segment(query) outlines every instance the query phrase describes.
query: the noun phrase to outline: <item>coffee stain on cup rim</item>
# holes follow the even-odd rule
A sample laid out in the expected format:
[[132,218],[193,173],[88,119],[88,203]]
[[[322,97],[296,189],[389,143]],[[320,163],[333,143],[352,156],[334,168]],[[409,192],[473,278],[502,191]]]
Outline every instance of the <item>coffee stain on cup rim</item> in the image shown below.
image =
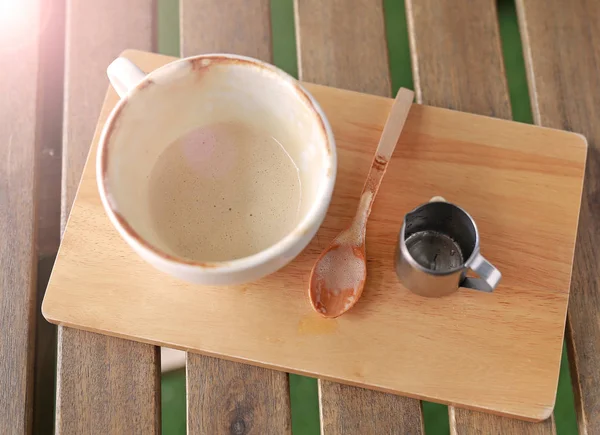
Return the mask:
[[[333,147],[335,142],[332,130],[326,121],[326,115],[318,103],[296,79],[274,66],[259,60],[237,55],[205,54],[173,61],[151,72],[129,93],[119,101],[107,119],[98,144],[98,156],[96,168],[101,200],[104,204],[110,219],[114,221],[126,236],[145,249],[158,257],[171,262],[211,270],[230,267],[236,263],[269,254],[268,258],[282,254],[273,250],[279,245],[291,244],[290,240],[298,239],[310,231],[310,224],[305,224],[308,219],[308,215],[289,233],[274,245],[253,255],[229,261],[211,262],[202,262],[172,255],[167,253],[150,243],[140,235],[118,211],[115,203],[111,198],[110,190],[108,184],[108,168],[109,154],[108,145],[120,122],[121,115],[132,96],[149,88],[155,84],[151,76],[154,72],[188,62],[195,73],[204,71],[214,65],[242,65],[260,70],[288,83],[317,120],[321,134],[324,139],[326,153],[330,163],[325,174],[326,179],[335,178],[337,163],[337,156]],[[334,187],[332,182],[329,190],[323,195],[329,197],[328,203],[330,202]]]
[[138,92],[139,91],[144,91],[142,90],[146,89],[155,84],[153,80],[149,78],[145,78],[137,87]]
[[[301,99],[303,103],[316,117],[319,122],[320,133],[327,139],[327,129],[320,112],[315,108],[315,100],[309,97],[308,91],[301,86],[300,82],[274,66],[254,59],[241,57],[233,57],[222,55],[207,54],[196,56],[187,60],[191,65],[193,71],[201,73],[212,67],[222,65],[238,65],[252,68],[275,76],[280,79],[283,78],[293,86],[295,92]],[[331,156],[331,145],[326,139],[325,146],[328,156]],[[290,82],[289,78],[294,80]]]

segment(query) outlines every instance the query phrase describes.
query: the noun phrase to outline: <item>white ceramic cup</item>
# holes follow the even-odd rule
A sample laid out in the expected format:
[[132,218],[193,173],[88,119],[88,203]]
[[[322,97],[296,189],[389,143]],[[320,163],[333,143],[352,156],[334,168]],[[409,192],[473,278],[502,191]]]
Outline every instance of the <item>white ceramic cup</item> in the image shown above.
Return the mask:
[[[336,148],[331,128],[322,110],[310,94],[292,77],[273,66],[251,58],[226,54],[198,56],[174,61],[146,75],[128,59],[118,58],[107,69],[108,76],[121,99],[110,115],[102,133],[97,154],[97,182],[102,203],[112,223],[128,244],[144,259],[161,271],[190,282],[211,285],[237,284],[255,280],[274,272],[288,263],[302,251],[314,236],[323,221],[331,199],[336,173]],[[246,257],[222,261],[200,261],[180,256],[165,245],[153,227],[149,198],[150,194],[148,178],[155,164],[167,146],[188,130],[224,121],[233,121],[268,129],[280,142],[297,167],[301,186],[301,208],[296,225],[289,233],[268,248]],[[297,140],[285,140],[293,136]]]

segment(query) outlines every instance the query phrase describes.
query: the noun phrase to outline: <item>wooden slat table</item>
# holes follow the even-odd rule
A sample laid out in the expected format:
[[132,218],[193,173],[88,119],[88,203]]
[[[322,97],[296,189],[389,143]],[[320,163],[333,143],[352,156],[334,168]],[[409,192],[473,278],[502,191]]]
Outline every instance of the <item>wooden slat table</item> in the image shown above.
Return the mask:
[[[59,327],[58,336],[56,432],[64,434],[99,433],[160,433],[160,364],[158,348],[152,346],[67,328]],[[78,0],[66,0],[66,16],[64,131],[62,184],[62,228],[64,228],[79,182],[108,82],[105,71],[107,65],[125,48],[154,49],[155,33],[155,5],[153,0],[108,0],[100,2],[82,2]]]
[[41,304],[54,263],[60,242],[60,220],[63,99],[64,85],[64,46],[55,42],[65,40],[64,0],[43,0],[41,4],[43,9],[42,18],[44,25],[39,51],[38,92],[38,113],[42,114],[37,121],[36,130],[39,138],[43,138],[37,142],[36,157],[37,166],[36,177],[37,263],[37,284],[36,307],[34,380],[33,409],[33,433],[40,433],[53,426],[55,411],[54,403],[55,397],[54,391],[55,383],[57,345],[56,338],[56,327],[46,322],[41,313]]
[[[156,49],[157,13],[155,0],[84,2],[76,0],[27,0],[25,40],[16,28],[0,26],[0,157],[0,231],[5,237],[0,248],[0,432],[8,428],[10,433],[49,432],[48,419],[33,409],[34,398],[39,409],[53,384],[39,379],[54,370],[43,333],[36,325],[36,283],[42,289],[58,246],[60,209],[64,228],[86,158],[106,87],[105,68],[124,48]],[[516,0],[535,123],[585,133],[590,144],[567,327],[567,341],[572,369],[580,434],[600,434],[600,322],[599,272],[600,266],[600,161],[598,150],[600,138],[600,50],[595,43],[600,37],[600,4],[589,0],[574,0],[567,6],[558,0]],[[406,6],[414,81],[418,102],[504,118],[511,118],[495,1],[406,0]],[[156,347],[60,327],[58,334],[56,433],[158,433],[160,429],[160,356]],[[286,0],[294,3],[299,75],[303,80],[387,96],[392,93],[382,0]],[[287,374],[189,353],[187,360],[188,432],[195,434],[234,433],[281,434],[292,433],[289,390]],[[270,0],[199,0],[181,0],[181,55],[226,51],[273,61]],[[321,425],[324,434],[418,434],[424,432],[421,404],[416,400],[323,381],[319,382]],[[554,418],[535,424],[449,407],[450,428],[453,434],[555,434]],[[66,33],[64,101],[59,98],[62,90],[62,36]],[[62,153],[56,143],[61,117],[64,137]],[[58,179],[62,154],[62,184]],[[62,187],[62,207],[56,200]]]
[[600,37],[600,5],[597,1],[575,0],[569,3],[567,8],[561,1],[517,0],[517,5],[523,42],[534,119],[536,124],[583,133],[588,139],[588,155],[567,321],[567,344],[569,352],[580,435],[600,434],[600,324],[600,151],[600,48],[597,43]]
[[42,8],[37,4],[30,4],[27,15],[22,19],[24,24],[33,28],[32,33],[4,22],[12,32],[0,41],[0,128],[0,232],[2,239],[0,243],[0,420],[2,427],[11,428],[17,433],[29,432],[32,428],[33,371],[35,314],[36,252],[36,220],[34,199],[37,194],[35,179],[36,155],[39,123],[38,103],[38,72],[40,65],[40,51],[39,22]]

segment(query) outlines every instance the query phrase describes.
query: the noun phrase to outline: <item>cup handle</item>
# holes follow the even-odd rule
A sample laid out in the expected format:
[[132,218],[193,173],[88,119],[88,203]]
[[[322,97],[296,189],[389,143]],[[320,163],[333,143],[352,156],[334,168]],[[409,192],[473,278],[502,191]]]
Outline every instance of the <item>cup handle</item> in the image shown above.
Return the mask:
[[107,74],[111,84],[120,97],[122,98],[132,89],[145,78],[146,74],[141,70],[131,61],[123,57],[119,57],[110,64],[107,69]]
[[486,292],[491,292],[496,288],[502,277],[501,272],[496,268],[479,253],[478,253],[474,259],[470,263],[470,269],[479,275],[480,278],[466,277],[461,284],[461,287],[469,288]]

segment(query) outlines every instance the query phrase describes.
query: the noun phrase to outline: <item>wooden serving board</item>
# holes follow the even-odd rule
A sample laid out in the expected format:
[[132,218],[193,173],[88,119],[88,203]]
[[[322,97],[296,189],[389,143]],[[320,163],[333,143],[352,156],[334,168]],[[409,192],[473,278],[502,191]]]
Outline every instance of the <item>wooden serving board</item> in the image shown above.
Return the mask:
[[[100,203],[95,180],[95,159],[100,130],[118,99],[112,88],[108,90],[83,177],[42,307],[46,319],[59,324],[394,393],[531,420],[548,418],[554,405],[559,370],[587,146],[585,139],[577,134],[414,104],[376,201],[367,230],[368,279],[362,298],[350,312],[335,320],[324,319],[312,311],[307,296],[308,273],[319,254],[350,221],[392,100],[327,87],[305,84],[325,110],[336,136],[339,160],[336,187],[327,218],[317,236],[297,259],[280,271],[255,283],[225,288],[186,284],[154,269],[135,254],[112,227]],[[428,299],[413,295],[399,284],[393,268],[394,247],[404,214],[437,194],[469,210],[480,228],[482,253],[502,271],[504,279],[493,295],[464,289],[446,298]],[[126,55],[148,72],[173,58],[129,50]]]

